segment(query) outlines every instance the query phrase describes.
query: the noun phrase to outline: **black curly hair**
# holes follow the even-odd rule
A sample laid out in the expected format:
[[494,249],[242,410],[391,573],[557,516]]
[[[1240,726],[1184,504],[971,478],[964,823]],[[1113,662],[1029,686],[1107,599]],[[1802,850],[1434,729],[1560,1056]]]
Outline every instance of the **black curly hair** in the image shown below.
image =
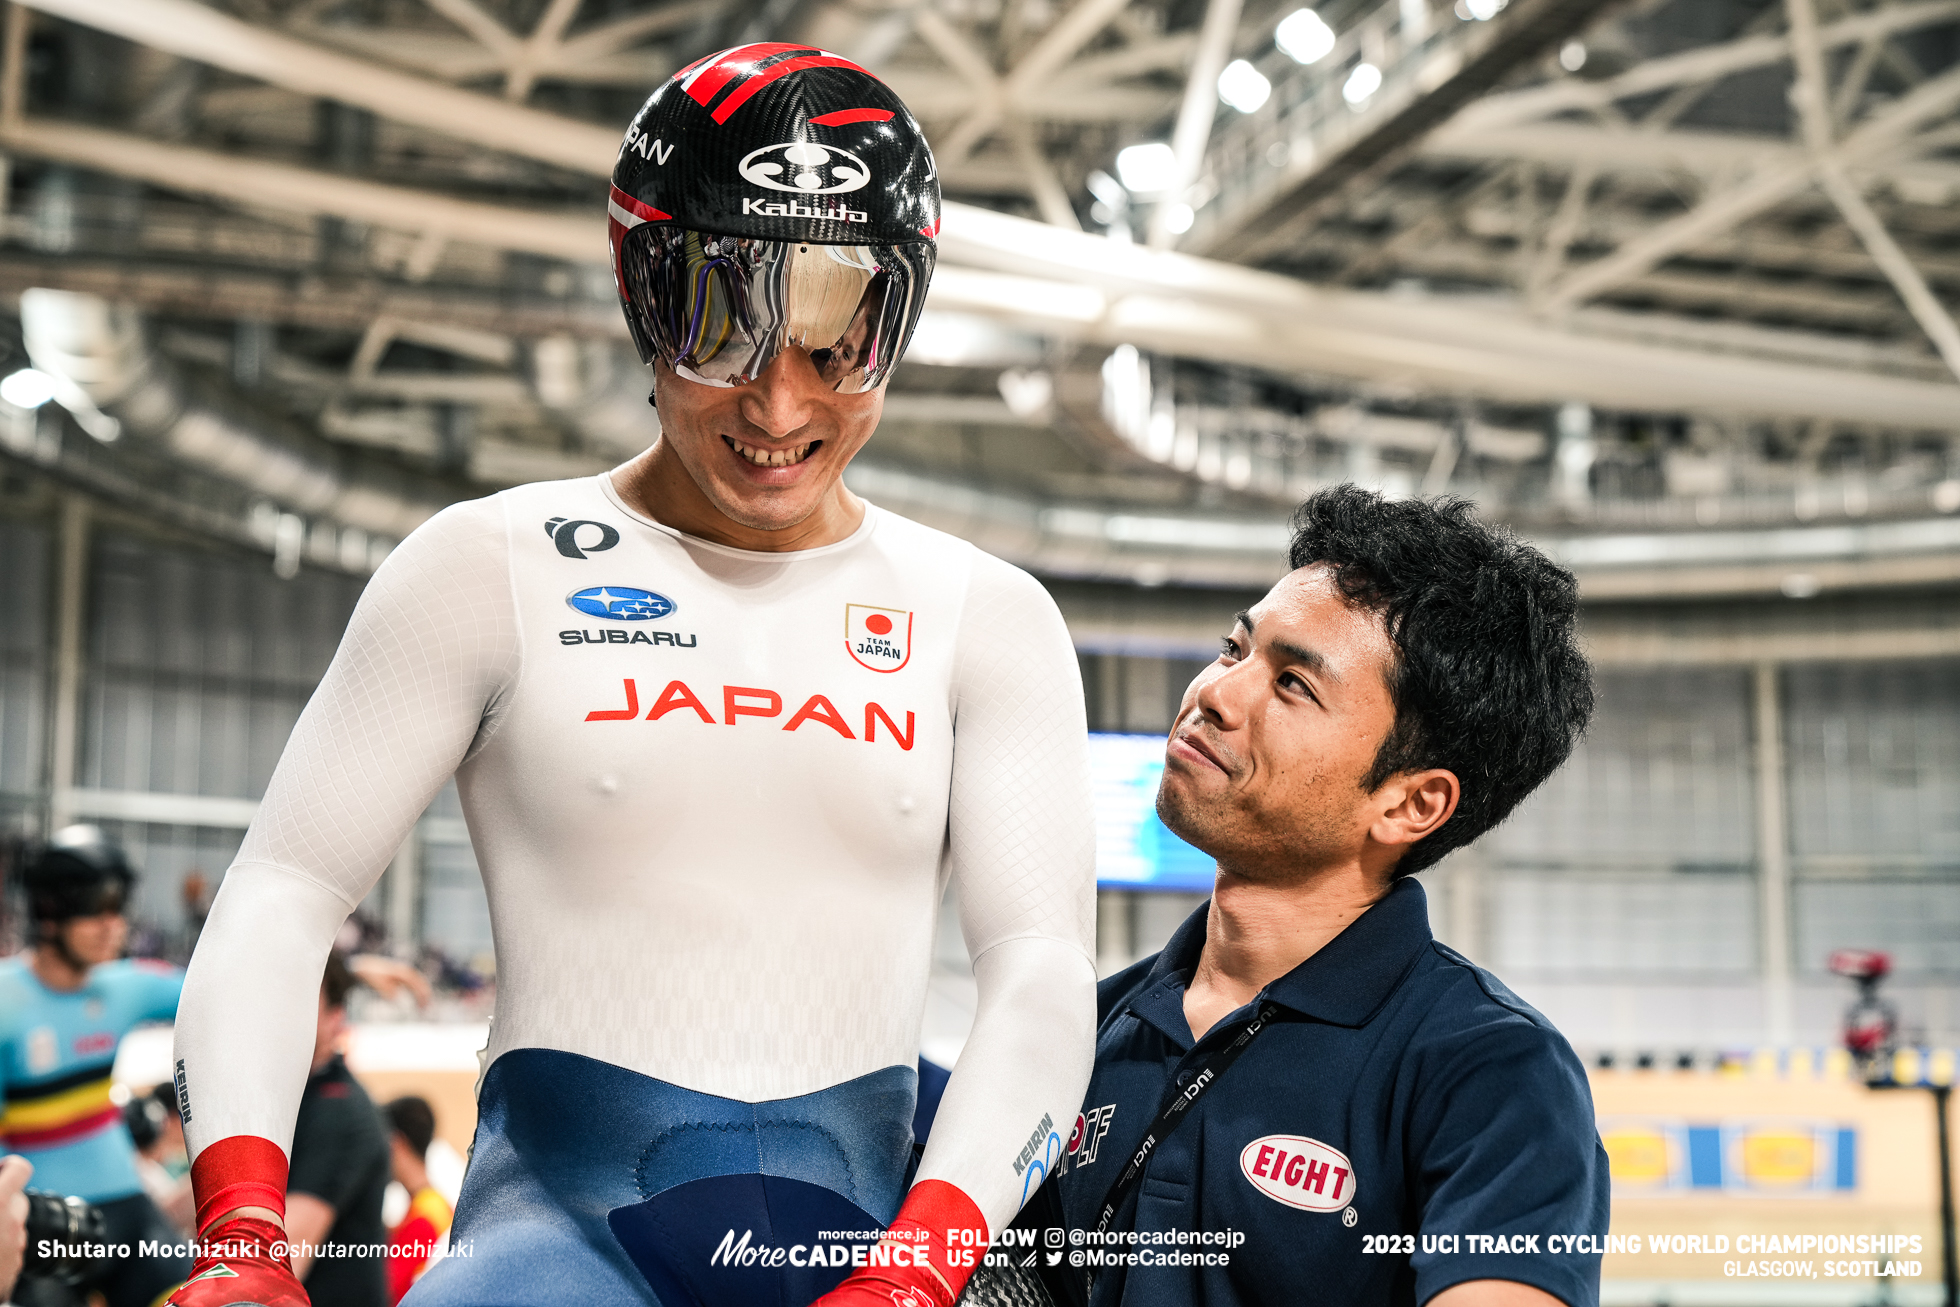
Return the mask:
[[390,1101],[383,1110],[393,1130],[400,1133],[418,1157],[425,1157],[435,1135],[435,1120],[432,1108],[425,1098],[414,1095],[406,1095]]
[[1577,645],[1577,580],[1532,547],[1476,519],[1471,502],[1458,498],[1390,500],[1349,483],[1315,492],[1292,515],[1291,567],[1325,565],[1348,602],[1380,614],[1397,655],[1387,681],[1397,717],[1362,784],[1371,792],[1396,774],[1439,768],[1454,772],[1462,786],[1457,809],[1447,822],[1404,852],[1394,872],[1398,878],[1423,870],[1493,828],[1565,761],[1590,719],[1594,704],[1591,668]]

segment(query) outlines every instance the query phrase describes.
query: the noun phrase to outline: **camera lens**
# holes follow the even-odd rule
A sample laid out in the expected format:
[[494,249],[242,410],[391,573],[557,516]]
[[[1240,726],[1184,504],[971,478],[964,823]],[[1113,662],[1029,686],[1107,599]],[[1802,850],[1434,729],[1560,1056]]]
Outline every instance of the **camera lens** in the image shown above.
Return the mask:
[[72,1283],[82,1280],[98,1259],[89,1246],[106,1243],[106,1225],[100,1209],[82,1200],[29,1189],[26,1193],[29,1207],[26,1223],[27,1246],[22,1269],[23,1275],[50,1278]]

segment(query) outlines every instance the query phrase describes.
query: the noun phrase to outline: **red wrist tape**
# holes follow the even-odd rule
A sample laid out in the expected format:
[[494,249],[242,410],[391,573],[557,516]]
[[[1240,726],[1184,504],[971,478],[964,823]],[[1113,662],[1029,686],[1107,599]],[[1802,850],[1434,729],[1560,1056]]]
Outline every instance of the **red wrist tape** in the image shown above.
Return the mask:
[[950,1306],[974,1272],[989,1243],[989,1228],[983,1214],[964,1192],[946,1181],[928,1179],[915,1184],[907,1195],[887,1234],[922,1234],[928,1248],[928,1260],[944,1284],[946,1307]]
[[267,1139],[250,1134],[222,1138],[203,1149],[192,1164],[191,1175],[197,1202],[197,1224],[202,1237],[214,1219],[240,1207],[253,1206],[271,1209],[283,1219],[289,1162],[283,1150]]

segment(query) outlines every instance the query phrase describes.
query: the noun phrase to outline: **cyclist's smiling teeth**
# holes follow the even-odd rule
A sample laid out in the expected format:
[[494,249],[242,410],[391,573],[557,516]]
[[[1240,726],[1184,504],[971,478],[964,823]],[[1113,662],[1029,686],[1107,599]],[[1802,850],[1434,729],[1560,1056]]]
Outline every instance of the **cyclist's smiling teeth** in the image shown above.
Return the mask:
[[800,463],[822,444],[820,440],[807,442],[798,446],[772,450],[747,445],[724,435],[722,439],[737,454],[755,466],[770,468],[790,466]]

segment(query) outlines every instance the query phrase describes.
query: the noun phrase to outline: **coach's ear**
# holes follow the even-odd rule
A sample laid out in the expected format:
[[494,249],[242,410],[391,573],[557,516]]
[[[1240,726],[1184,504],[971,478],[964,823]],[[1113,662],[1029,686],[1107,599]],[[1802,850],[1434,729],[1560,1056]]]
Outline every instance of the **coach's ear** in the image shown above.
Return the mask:
[[1377,815],[1369,829],[1370,838],[1379,845],[1397,847],[1412,844],[1432,833],[1453,815],[1460,796],[1460,783],[1455,774],[1444,768],[1394,775],[1376,791]]

